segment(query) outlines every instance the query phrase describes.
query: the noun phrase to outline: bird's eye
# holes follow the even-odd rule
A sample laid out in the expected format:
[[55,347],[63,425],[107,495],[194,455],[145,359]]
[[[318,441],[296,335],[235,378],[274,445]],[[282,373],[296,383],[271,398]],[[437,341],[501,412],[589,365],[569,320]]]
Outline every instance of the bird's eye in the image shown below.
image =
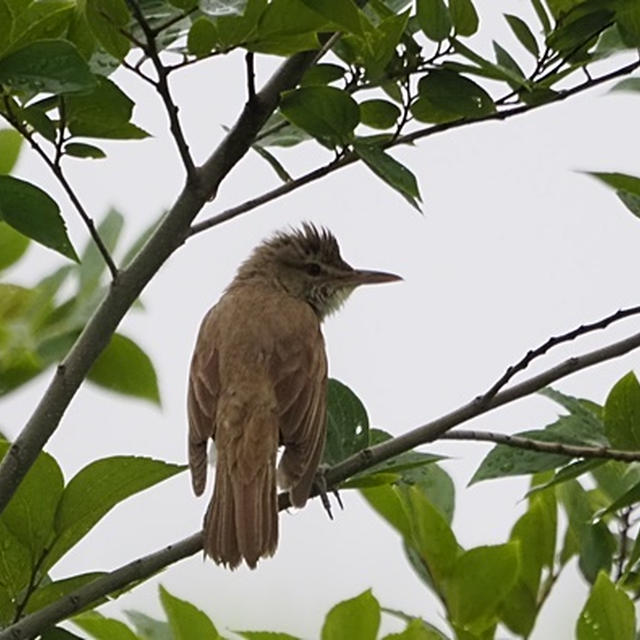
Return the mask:
[[321,268],[319,264],[317,263],[310,263],[306,265],[306,271],[309,275],[314,276],[318,276],[321,272]]

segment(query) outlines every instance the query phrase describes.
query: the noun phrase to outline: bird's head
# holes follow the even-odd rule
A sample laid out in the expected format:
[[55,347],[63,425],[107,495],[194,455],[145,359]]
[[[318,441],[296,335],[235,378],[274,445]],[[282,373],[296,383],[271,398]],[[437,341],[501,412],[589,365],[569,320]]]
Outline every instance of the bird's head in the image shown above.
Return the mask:
[[284,232],[279,232],[258,246],[250,257],[240,269],[239,276],[252,277],[261,274],[292,296],[304,300],[310,304],[321,319],[339,309],[353,290],[360,285],[398,281],[402,278],[394,274],[377,271],[355,269],[342,259],[337,241],[334,235],[325,228],[319,229],[310,223],[304,223],[300,229]]

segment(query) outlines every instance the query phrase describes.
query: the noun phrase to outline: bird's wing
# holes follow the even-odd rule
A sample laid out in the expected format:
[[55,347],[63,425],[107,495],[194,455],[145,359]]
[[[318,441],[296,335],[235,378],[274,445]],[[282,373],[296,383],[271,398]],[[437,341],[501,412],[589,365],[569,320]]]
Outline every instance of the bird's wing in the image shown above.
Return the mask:
[[326,398],[327,366],[324,343],[318,323],[304,340],[284,341],[277,345],[273,365],[273,377],[280,418],[280,441],[286,447],[279,466],[279,479],[282,487],[290,490],[292,505],[299,507],[304,505],[309,495],[313,481],[324,447],[326,435]]
[[187,403],[189,424],[188,447],[189,463],[193,489],[197,496],[203,492],[206,482],[207,470],[207,444],[209,439],[214,437],[216,429],[216,415],[218,398],[220,390],[218,351],[216,347],[216,328],[214,308],[205,317],[200,329],[190,367],[188,397]]

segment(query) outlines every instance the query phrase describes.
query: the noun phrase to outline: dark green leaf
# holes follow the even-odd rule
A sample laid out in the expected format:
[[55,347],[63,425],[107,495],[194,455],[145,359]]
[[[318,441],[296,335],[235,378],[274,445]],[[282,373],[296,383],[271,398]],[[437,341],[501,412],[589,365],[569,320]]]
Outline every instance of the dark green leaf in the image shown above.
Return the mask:
[[52,627],[47,630],[40,636],[40,640],[83,640],[80,637],[72,633],[67,630],[60,627]]
[[[11,173],[17,161],[22,145],[23,139],[21,135],[18,131],[11,129],[2,129],[0,132],[0,175],[5,175]],[[3,254],[0,251],[0,256]]]
[[419,94],[430,101],[436,107],[455,115],[472,118],[490,114],[495,111],[495,106],[491,98],[484,89],[472,81],[451,71],[439,70],[433,70],[419,81]]
[[413,173],[378,146],[356,142],[354,146],[355,151],[370,169],[381,179],[397,191],[415,208],[419,211],[421,199],[417,182]]
[[376,640],[380,623],[380,605],[369,589],[356,597],[342,602],[333,607],[326,616],[321,633],[321,640]]
[[301,88],[284,94],[280,107],[282,114],[291,122],[322,142],[332,146],[347,144],[353,138],[353,132],[359,121],[360,117],[358,104],[345,92],[333,87],[314,86]]
[[616,23],[623,41],[628,47],[636,48],[640,46],[640,4],[635,0],[618,0],[618,5],[616,9]]
[[458,558],[453,567],[447,586],[447,600],[450,618],[458,625],[465,627],[479,623],[486,625],[490,623],[501,603],[515,584],[518,573],[518,543],[511,542],[502,545],[477,547],[463,553]]
[[74,476],[65,488],[56,513],[55,526],[57,537],[46,559],[45,567],[50,567],[81,539],[94,525],[116,505],[128,497],[154,485],[184,470],[184,466],[172,464],[148,458],[129,456],[116,456],[95,461],[86,466]]
[[266,161],[272,168],[278,177],[284,182],[289,182],[293,179],[291,176],[277,158],[269,151],[258,144],[253,144],[251,148]]
[[96,146],[84,143],[67,143],[63,150],[66,155],[81,158],[101,159],[106,157],[105,152]]
[[457,34],[461,36],[471,36],[478,30],[479,20],[477,12],[471,0],[450,0],[449,5],[450,13],[454,28]]
[[327,396],[327,437],[324,454],[324,463],[334,465],[369,445],[369,422],[365,407],[360,400],[349,387],[334,379],[330,379],[328,383]]
[[547,36],[546,43],[551,49],[562,53],[575,55],[576,49],[586,46],[601,32],[610,24],[613,16],[613,11],[608,9],[601,9],[576,17],[575,19],[564,22]]
[[78,258],[68,238],[66,231],[66,226],[60,215],[58,206],[47,193],[34,185],[10,176],[0,176],[0,218],[19,232],[44,245],[76,261]]
[[258,28],[258,39],[275,39],[313,33],[323,30],[328,30],[328,20],[299,0],[272,0],[260,18]]
[[160,405],[160,397],[155,370],[149,357],[137,344],[130,339],[116,332],[112,337],[108,345],[95,362],[88,374],[87,378],[98,385],[123,394],[149,400]]
[[520,78],[519,82],[510,81],[509,84],[514,89],[520,89],[526,81],[524,74],[521,68],[509,52],[504,49],[501,45],[494,41],[493,46],[497,62],[500,67],[506,69],[515,74]]
[[178,599],[160,585],[160,598],[169,622],[171,630],[173,634],[174,640],[192,640],[196,638],[199,640],[222,640],[216,629],[210,619],[200,610],[190,603],[186,601]]
[[617,548],[617,541],[604,522],[600,521],[593,524],[588,524],[584,529],[580,543],[580,552],[579,567],[583,575],[589,582],[593,583],[600,571],[609,572],[611,568],[614,554]]
[[457,114],[453,114],[448,110],[435,106],[430,100],[423,96],[412,103],[410,110],[414,118],[420,122],[431,123],[440,123],[452,121],[462,117]]
[[400,117],[401,113],[400,109],[394,104],[385,100],[379,99],[372,99],[360,103],[360,117],[362,123],[376,129],[387,129],[394,126]]
[[29,243],[29,238],[15,230],[4,222],[0,220],[0,271],[7,268],[19,260],[25,252]]
[[530,28],[522,19],[517,16],[509,14],[505,14],[504,16],[513,32],[516,37],[523,46],[537,59],[539,55],[539,49],[537,41]]
[[34,131],[38,133],[51,142],[55,141],[57,133],[56,125],[43,110],[34,107],[30,107],[22,110],[21,115],[22,119],[34,129]]
[[134,626],[137,634],[146,640],[173,640],[173,638],[169,624],[166,622],[158,620],[138,611],[132,610],[125,610],[124,613]]
[[66,112],[69,129],[73,135],[101,138],[128,139],[143,138],[149,136],[146,132],[129,122],[132,114],[134,103],[124,92],[111,81],[106,78],[99,78],[97,87],[92,91],[83,95],[71,96],[66,100]]
[[634,450],[640,449],[640,385],[634,373],[630,372],[618,381],[611,390],[605,403],[604,423],[607,436],[611,444],[614,448]]
[[85,0],[85,16],[92,32],[95,37],[106,51],[119,61],[123,60],[131,46],[128,38],[121,33],[120,29],[128,26],[131,19],[125,0]]
[[601,466],[606,463],[606,460],[600,459],[588,459],[575,461],[560,469],[554,474],[553,478],[539,485],[532,486],[527,495],[529,496],[540,491],[543,491],[548,488],[578,477]]
[[336,25],[343,31],[349,33],[362,34],[362,24],[361,20],[366,20],[357,7],[353,0],[302,0],[306,6],[316,12],[328,21]]
[[586,438],[591,440],[595,444],[609,444],[604,435],[604,425],[602,421],[604,410],[602,406],[589,400],[582,398],[577,398],[563,393],[551,387],[546,387],[539,391],[538,393],[552,400],[560,405],[585,424],[584,431]]
[[217,28],[210,19],[204,16],[200,16],[194,21],[189,30],[187,41],[187,47],[189,52],[199,57],[203,57],[212,51],[215,47],[218,40]]
[[420,27],[426,36],[432,41],[439,42],[447,38],[451,29],[451,17],[448,9],[443,0],[417,0],[417,17]]
[[325,85],[340,79],[343,78],[346,71],[343,67],[335,64],[322,63],[314,65],[307,70],[304,74],[301,81],[301,86]]
[[588,599],[578,619],[576,627],[576,640],[632,640],[636,639],[635,626],[636,622],[633,603],[623,590],[612,583],[609,577],[604,572],[600,572],[597,577]]
[[36,590],[30,598],[24,612],[26,614],[32,613],[59,600],[73,591],[90,583],[106,574],[102,572],[94,572],[74,576],[64,579],[51,582],[40,587]]
[[97,640],[140,640],[129,628],[126,624],[118,620],[111,618],[107,618],[95,611],[90,611],[74,616],[71,621]]
[[586,172],[587,174],[592,176],[614,189],[627,192],[640,197],[640,178],[638,177],[620,173],[592,172]]
[[615,84],[609,91],[619,91],[640,92],[640,78],[628,78]]

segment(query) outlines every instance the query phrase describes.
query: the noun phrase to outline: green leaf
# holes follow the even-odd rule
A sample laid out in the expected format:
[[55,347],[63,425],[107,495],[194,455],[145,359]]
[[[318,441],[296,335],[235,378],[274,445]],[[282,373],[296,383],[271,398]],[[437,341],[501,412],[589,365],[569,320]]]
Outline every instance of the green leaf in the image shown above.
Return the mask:
[[369,445],[369,422],[365,407],[360,400],[349,387],[334,379],[329,379],[327,393],[327,436],[324,454],[324,462],[329,465],[334,465]]
[[328,84],[344,77],[346,70],[341,66],[333,64],[324,63],[320,63],[312,66],[305,72],[300,82],[301,86],[327,85]]
[[163,621],[158,620],[138,611],[132,610],[125,610],[124,613],[134,626],[137,633],[145,640],[173,640],[171,629],[168,623]]
[[0,218],[16,230],[36,241],[74,260],[79,260],[66,234],[66,226],[60,215],[58,206],[48,194],[34,185],[10,176],[0,176]]
[[98,385],[123,394],[149,400],[159,405],[160,399],[156,373],[149,356],[132,340],[116,332],[112,337],[108,345],[100,355],[90,370],[87,378]]
[[417,19],[420,26],[426,37],[435,42],[439,42],[447,38],[451,29],[451,17],[447,8],[443,0],[417,0]]
[[56,125],[44,111],[34,106],[21,110],[21,118],[34,129],[34,131],[40,134],[47,140],[51,142],[55,141],[57,133]]
[[2,543],[0,547],[0,585],[9,596],[10,602],[8,603],[10,610],[15,611],[15,605],[19,600],[23,590],[29,583],[31,575],[31,555],[29,550],[7,527],[0,519],[0,539]]
[[380,623],[380,605],[369,589],[356,597],[342,602],[333,607],[326,616],[321,633],[321,640],[376,640]]
[[435,106],[457,116],[474,118],[483,116],[495,112],[495,106],[491,98],[484,89],[472,81],[451,71],[443,70],[433,70],[419,81],[419,93],[421,97],[425,97]]
[[537,59],[539,55],[539,47],[536,39],[528,25],[520,17],[510,14],[505,14],[504,16],[514,34],[520,43]]
[[453,114],[449,111],[436,106],[425,96],[420,97],[411,104],[410,110],[413,117],[420,122],[431,123],[437,124],[456,120],[462,117],[457,114]]
[[105,152],[96,146],[84,143],[67,143],[63,150],[65,155],[81,158],[101,159],[106,157]]
[[361,20],[366,20],[352,0],[302,0],[305,5],[320,15],[325,19],[336,25],[343,31],[349,33],[362,34],[362,24]]
[[48,629],[40,636],[40,640],[83,640],[83,639],[67,630],[60,627],[53,627]]
[[620,81],[613,86],[610,90],[612,92],[617,91],[621,91],[640,92],[640,78],[627,78],[621,81]]
[[[407,626],[403,632],[396,633],[385,635],[382,640],[449,640],[447,636],[431,625],[420,619],[414,618],[409,620]],[[385,612],[389,611],[385,608]]]
[[623,41],[627,46],[637,48],[640,44],[640,5],[634,0],[618,0],[618,5],[616,8],[616,23]]
[[[610,173],[586,172],[595,177],[609,186],[616,189],[616,193],[623,203],[636,217],[640,217],[640,178],[620,173]],[[627,88],[633,85],[626,85]],[[619,86],[617,84],[614,89]]]
[[29,238],[15,230],[4,222],[0,221],[0,271],[7,268],[18,261],[25,252],[29,244]]
[[634,450],[640,449],[640,385],[634,373],[630,372],[618,381],[611,390],[605,403],[604,423],[607,436],[614,448]]
[[411,526],[408,514],[404,507],[403,491],[398,488],[387,485],[372,487],[362,488],[361,493],[373,509],[393,527],[406,539],[411,539]]
[[259,144],[255,143],[250,147],[267,162],[272,168],[278,177],[284,182],[291,182],[293,179],[279,160],[270,152]]
[[66,112],[69,129],[74,136],[82,136],[112,139],[140,139],[150,135],[130,122],[134,103],[123,91],[110,80],[100,77],[96,88],[88,94],[70,96],[66,101]]
[[636,624],[634,606],[630,599],[623,590],[612,583],[610,579],[604,572],[600,572],[577,622],[576,629],[576,640],[632,640],[636,639],[635,628]]
[[417,182],[413,173],[378,146],[371,145],[361,142],[355,142],[354,147],[356,152],[369,168],[380,178],[399,193],[415,208],[419,211],[421,199]]
[[50,92],[56,94],[74,93],[90,90],[95,87],[96,81],[87,64],[72,44],[63,40],[42,40],[31,43],[20,49],[15,51],[0,59],[0,83],[5,84],[14,90],[33,92]]
[[588,459],[575,461],[556,471],[552,479],[547,481],[542,484],[533,486],[526,495],[529,496],[572,479],[576,478],[605,464],[607,460],[597,459]]
[[48,583],[36,589],[30,598],[27,605],[24,610],[25,614],[32,613],[59,600],[68,594],[79,588],[84,586],[107,574],[103,572],[92,572],[78,575]]
[[[53,533],[54,517],[63,489],[63,475],[57,463],[48,453],[41,452],[18,488],[2,515],[2,522],[30,552],[31,559],[30,566],[36,566]],[[9,448],[9,442],[0,440],[0,457],[4,456]]]
[[606,508],[596,513],[596,517],[601,518],[607,515],[623,509],[628,506],[636,503],[640,501],[640,482],[635,484],[616,499]]
[[353,131],[359,122],[360,117],[358,105],[352,97],[345,92],[334,87],[322,86],[312,86],[286,92],[283,96],[280,108],[283,115],[291,122],[322,142],[330,146],[345,145],[353,138]]
[[454,28],[457,34],[461,36],[471,36],[478,30],[479,20],[477,12],[471,0],[449,0],[449,8]]
[[394,104],[388,101],[380,99],[372,99],[360,103],[360,118],[362,123],[373,128],[384,130],[394,126],[401,115],[400,109]]
[[463,627],[480,624],[488,626],[496,614],[497,609],[514,585],[518,574],[519,560],[518,543],[511,542],[502,545],[477,547],[463,553],[458,558],[453,567],[447,586],[447,599],[449,614],[453,622]]
[[174,640],[192,640],[196,638],[200,640],[215,640],[222,639],[211,621],[204,613],[189,602],[176,598],[160,585],[160,598],[172,631]]
[[[22,145],[23,139],[20,133],[13,129],[2,129],[0,132],[0,175],[5,175],[11,173],[18,159]],[[0,251],[0,256],[3,254]]]
[[45,564],[46,569],[53,566],[58,560],[93,528],[113,507],[128,497],[152,486],[186,469],[186,467],[148,458],[131,456],[115,456],[95,461],[85,467],[74,476],[65,488],[57,510],[55,521],[56,539],[47,557]]
[[55,39],[62,38],[66,33],[73,11],[74,3],[67,0],[49,0],[45,2],[31,2],[24,9],[15,15],[12,33],[12,42],[7,50],[12,51],[23,47],[30,43],[44,39]]
[[591,41],[610,24],[614,14],[611,9],[600,9],[586,14],[578,13],[575,19],[564,21],[547,36],[546,42],[547,46],[556,51],[574,56],[577,49],[588,46]]
[[72,622],[97,640],[140,640],[136,634],[124,623],[118,620],[111,618],[107,618],[95,611],[89,611],[72,617]]
[[85,0],[84,6],[86,19],[93,35],[107,52],[119,61],[123,60],[131,46],[129,39],[120,32],[120,28],[126,28],[132,19],[125,0]]
[[247,640],[300,640],[299,638],[286,633],[279,632],[259,631],[234,631],[235,634],[239,635]]
[[187,50],[198,57],[203,57],[212,51],[215,47],[218,40],[218,34],[217,29],[211,20],[204,16],[200,16],[194,21],[189,30],[187,41]]

